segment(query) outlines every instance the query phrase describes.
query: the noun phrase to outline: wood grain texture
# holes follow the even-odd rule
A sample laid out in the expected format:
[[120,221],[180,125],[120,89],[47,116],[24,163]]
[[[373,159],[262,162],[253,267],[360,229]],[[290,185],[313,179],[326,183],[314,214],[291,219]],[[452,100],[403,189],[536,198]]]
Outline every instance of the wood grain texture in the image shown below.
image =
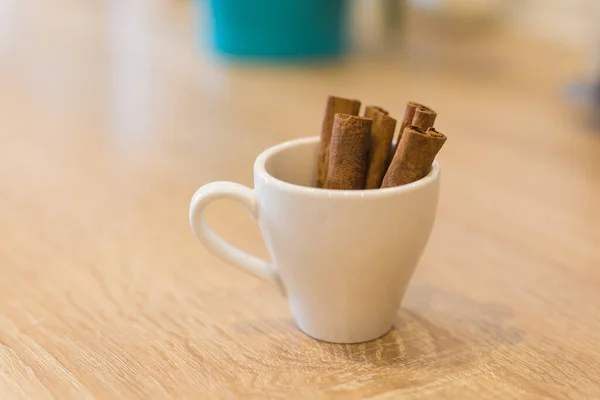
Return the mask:
[[[600,399],[600,229],[600,138],[583,126],[577,112],[559,99],[559,88],[585,66],[580,54],[502,34],[460,54],[493,57],[494,63],[481,63],[479,74],[463,70],[458,60],[426,60],[401,55],[383,60],[354,60],[341,67],[256,68],[217,63],[194,48],[189,3],[157,1],[0,1],[2,35],[0,47],[0,399],[231,399],[235,398],[428,399]],[[271,287],[215,259],[193,239],[187,220],[187,206],[195,189],[206,182],[227,179],[251,185],[253,159],[264,148],[290,138],[319,134],[324,98],[331,93],[347,93],[401,116],[408,99],[421,99],[441,113],[436,125],[452,139],[438,157],[442,167],[441,199],[435,229],[397,317],[396,328],[382,339],[359,345],[335,345],[313,341],[296,330],[286,301]],[[267,256],[257,226],[238,205],[222,202],[208,209],[208,221],[216,231],[247,252]],[[540,60],[560,60],[534,75]]]

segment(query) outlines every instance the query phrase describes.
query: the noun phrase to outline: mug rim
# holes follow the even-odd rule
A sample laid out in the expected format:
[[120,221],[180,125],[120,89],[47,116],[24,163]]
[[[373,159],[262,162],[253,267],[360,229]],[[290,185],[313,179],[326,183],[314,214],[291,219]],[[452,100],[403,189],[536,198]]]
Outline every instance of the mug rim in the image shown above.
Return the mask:
[[309,143],[318,143],[321,137],[315,136],[311,136],[288,140],[272,146],[264,150],[256,159],[254,165],[255,174],[259,176],[266,183],[271,184],[283,190],[287,190],[299,193],[317,195],[325,195],[328,197],[378,197],[396,195],[407,192],[411,192],[438,180],[440,172],[440,166],[437,160],[434,160],[432,167],[428,174],[424,177],[414,182],[395,187],[374,189],[350,190],[330,189],[305,186],[290,183],[275,177],[267,172],[265,165],[268,160],[275,155],[283,151],[296,146]]

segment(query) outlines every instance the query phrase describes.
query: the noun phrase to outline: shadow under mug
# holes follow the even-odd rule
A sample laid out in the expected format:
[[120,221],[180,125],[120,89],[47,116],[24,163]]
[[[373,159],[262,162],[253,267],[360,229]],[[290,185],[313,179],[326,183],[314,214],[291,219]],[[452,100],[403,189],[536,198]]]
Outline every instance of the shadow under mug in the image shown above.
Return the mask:
[[[203,186],[194,194],[190,206],[190,222],[195,235],[206,248],[228,263],[272,283],[288,296],[293,315],[300,329],[311,337],[335,343],[357,343],[376,339],[390,330],[410,279],[428,241],[435,218],[438,200],[440,167],[436,161],[427,176],[418,181],[398,187],[374,190],[355,191],[320,189],[313,187],[319,148],[319,137],[292,140],[273,146],[259,155],[254,165],[254,190],[233,182],[214,182]],[[209,229],[203,215],[206,206],[213,200],[228,198],[240,201],[258,222],[273,262],[267,262],[236,249]]]

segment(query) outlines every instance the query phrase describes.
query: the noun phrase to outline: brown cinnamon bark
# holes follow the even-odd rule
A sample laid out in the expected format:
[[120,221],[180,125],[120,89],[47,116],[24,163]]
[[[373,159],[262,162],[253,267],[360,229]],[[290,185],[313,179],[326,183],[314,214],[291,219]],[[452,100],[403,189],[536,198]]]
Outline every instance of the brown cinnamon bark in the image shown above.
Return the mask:
[[381,112],[375,113],[371,130],[371,144],[365,189],[376,189],[380,188],[388,166],[388,159],[391,149],[391,147],[397,121],[393,118]]
[[428,174],[435,157],[447,139],[445,135],[431,128],[426,132],[415,126],[410,126],[405,129],[393,159],[383,180],[382,188],[398,186],[416,181],[422,178]]
[[435,120],[437,116],[436,112],[428,107],[424,106],[421,106],[416,109],[412,122],[412,126],[416,126],[425,132],[430,128],[434,126]]
[[375,115],[379,112],[383,113],[384,114],[388,116],[389,112],[380,107],[376,106],[366,106],[365,108],[364,117],[374,119]]
[[[435,115],[431,124],[433,127],[433,123],[437,114],[430,108],[422,104],[413,101],[407,103],[403,120],[399,131],[398,138],[392,145],[392,149],[389,156],[388,161],[388,165],[391,164],[394,155],[401,140],[402,134],[407,126],[414,125],[413,119],[414,121],[417,109],[421,108],[433,112]],[[417,124],[422,124],[421,120],[426,116],[424,115],[429,115],[428,112],[422,112],[418,119]],[[426,131],[429,126],[423,130]]]
[[347,99],[333,96],[329,96],[327,102],[326,108],[322,123],[320,150],[318,159],[316,183],[316,187],[323,187],[327,176],[327,171],[329,162],[330,144],[331,140],[334,117],[336,113],[341,113],[353,115],[358,115],[361,103],[357,100]]
[[334,120],[333,129],[330,146],[330,151],[328,169],[325,187],[331,189],[360,190],[364,188],[365,184],[368,165],[370,147],[372,120],[368,118],[361,117],[344,114],[336,114]]
[[410,101],[408,102],[406,107],[404,116],[400,128],[398,142],[399,143],[403,132],[406,127],[411,125],[416,111],[420,107],[424,107],[422,104]]
[[392,143],[389,155],[388,154],[387,166],[389,169],[389,165],[390,165],[397,150],[398,146],[401,136],[401,132],[399,132],[399,136],[398,140],[392,142]]

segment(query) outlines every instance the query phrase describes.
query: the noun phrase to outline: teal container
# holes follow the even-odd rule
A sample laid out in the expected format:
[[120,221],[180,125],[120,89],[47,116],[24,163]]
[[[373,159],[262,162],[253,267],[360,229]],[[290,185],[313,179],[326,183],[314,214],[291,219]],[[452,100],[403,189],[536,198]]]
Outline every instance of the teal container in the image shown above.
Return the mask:
[[207,6],[204,15],[208,15],[212,21],[207,25],[211,26],[210,38],[212,45],[217,52],[225,55],[244,58],[285,59],[320,58],[333,58],[342,54],[346,49],[347,35],[347,6],[347,0],[198,0],[198,6]]

